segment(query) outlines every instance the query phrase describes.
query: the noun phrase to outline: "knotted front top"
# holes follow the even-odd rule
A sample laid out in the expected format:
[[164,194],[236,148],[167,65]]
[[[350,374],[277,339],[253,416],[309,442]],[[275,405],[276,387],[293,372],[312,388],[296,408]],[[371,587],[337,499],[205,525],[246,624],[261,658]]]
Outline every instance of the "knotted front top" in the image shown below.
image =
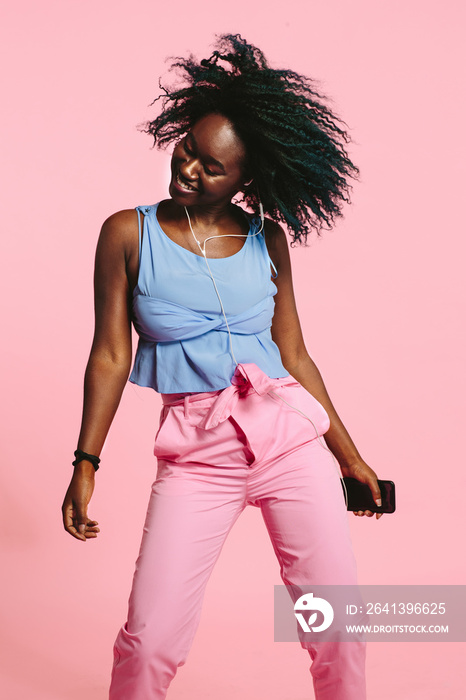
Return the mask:
[[[236,367],[229,387],[217,392],[208,392],[185,396],[174,394],[162,395],[163,406],[171,406],[184,405],[184,417],[190,424],[202,429],[209,430],[215,427],[229,418],[239,400],[253,393],[263,396],[274,389],[286,386],[295,386],[299,383],[290,375],[284,378],[272,379],[267,376],[253,363],[243,364],[239,363]],[[196,411],[190,410],[194,406]]]
[[[165,394],[175,393],[216,391],[230,386],[236,365],[230,351],[228,332],[217,295],[204,258],[178,245],[165,234],[157,220],[157,205],[136,207],[144,216],[143,229],[139,231],[139,276],[133,295],[133,322],[140,339],[130,381]],[[263,234],[252,235],[258,231],[260,221],[245,214],[249,223],[249,232],[241,249],[235,254],[226,258],[209,258],[209,264],[222,300],[232,338],[234,353],[238,363],[254,363],[269,377],[276,378],[289,376],[282,364],[278,348],[272,339],[270,331],[274,308],[274,299],[277,289],[271,278],[270,260]]]

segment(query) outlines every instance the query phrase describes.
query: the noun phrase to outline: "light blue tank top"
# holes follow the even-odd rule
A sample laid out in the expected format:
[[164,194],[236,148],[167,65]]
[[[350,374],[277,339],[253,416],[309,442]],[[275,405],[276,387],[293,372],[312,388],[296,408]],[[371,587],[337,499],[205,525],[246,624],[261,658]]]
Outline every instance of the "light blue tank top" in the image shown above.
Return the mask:
[[[157,205],[137,207],[139,222],[139,270],[138,281],[133,294],[133,322],[139,338],[135,360],[129,380],[138,385],[152,388],[159,393],[176,393],[216,391],[230,386],[236,365],[230,351],[228,332],[217,295],[204,258],[184,248],[173,241],[164,233],[157,219]],[[259,229],[260,220],[244,213],[249,222],[249,231],[243,247],[234,255],[224,258],[209,258],[209,264],[221,298],[230,329],[234,354],[238,363],[254,363],[272,379],[290,375],[283,366],[278,348],[271,338],[271,325],[277,288],[271,279],[270,261],[263,233],[253,236]],[[145,215],[141,240],[141,211]]]

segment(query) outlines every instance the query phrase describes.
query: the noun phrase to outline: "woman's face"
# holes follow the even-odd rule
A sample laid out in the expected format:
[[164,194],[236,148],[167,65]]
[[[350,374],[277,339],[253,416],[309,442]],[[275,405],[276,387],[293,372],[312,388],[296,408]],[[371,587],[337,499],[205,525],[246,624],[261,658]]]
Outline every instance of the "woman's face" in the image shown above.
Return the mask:
[[201,118],[181,140],[176,146],[172,155],[171,168],[172,176],[169,188],[169,194],[178,204],[188,206],[222,206],[230,202],[233,196],[242,189],[247,179],[244,166],[246,155],[244,145],[235,132],[229,120],[222,115],[213,113]]

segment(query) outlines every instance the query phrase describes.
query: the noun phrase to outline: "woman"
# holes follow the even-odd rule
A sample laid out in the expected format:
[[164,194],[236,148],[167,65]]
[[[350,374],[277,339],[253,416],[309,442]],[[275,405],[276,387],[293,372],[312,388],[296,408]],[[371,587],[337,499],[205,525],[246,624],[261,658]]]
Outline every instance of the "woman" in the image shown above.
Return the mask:
[[[306,77],[269,68],[261,52],[238,36],[224,35],[208,60],[178,59],[175,66],[182,70],[188,85],[165,90],[162,113],[145,127],[159,147],[175,141],[168,198],[155,205],[117,212],[104,222],[97,247],[95,274],[96,323],[94,340],[86,371],[84,407],[74,471],[63,505],[64,529],[82,542],[97,536],[98,524],[86,515],[100,454],[131,367],[131,320],[141,336],[130,380],[162,393],[163,405],[154,451],[158,459],[157,478],[153,485],[129,603],[128,619],[115,641],[110,700],[162,700],[177,669],[186,659],[198,624],[205,586],[228,532],[246,505],[260,506],[286,585],[355,584],[356,572],[340,478],[331,454],[337,459],[343,474],[369,484],[376,503],[380,498],[375,472],[363,461],[330,400],[318,370],[305,348],[294,301],[287,238],[276,218],[287,226],[296,242],[303,242],[311,230],[331,225],[348,197],[348,179],[358,174],[344,147],[348,136]],[[313,661],[311,668],[317,700],[365,698],[364,643],[311,643],[301,638]],[[231,202],[237,196],[261,216],[255,218]]]

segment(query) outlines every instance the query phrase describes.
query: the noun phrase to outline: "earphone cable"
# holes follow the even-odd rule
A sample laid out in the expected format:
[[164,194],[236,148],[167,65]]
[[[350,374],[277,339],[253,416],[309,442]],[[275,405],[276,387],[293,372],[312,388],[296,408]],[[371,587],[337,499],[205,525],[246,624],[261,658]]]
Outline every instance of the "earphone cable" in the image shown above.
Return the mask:
[[260,202],[261,221],[261,225],[258,231],[253,234],[228,234],[212,236],[205,239],[202,246],[196,237],[193,230],[189,214],[186,206],[184,207],[187,217],[189,226],[192,234],[204,258],[217,295],[225,322],[229,338],[230,351],[236,367],[238,363],[234,354],[231,334],[230,329],[226,315],[220,295],[205,252],[205,245],[207,241],[214,238],[227,237],[242,237],[246,238],[258,235],[263,232],[264,224],[264,219],[262,205]]
[[[218,298],[228,333],[229,339],[230,351],[236,367],[238,363],[234,354],[231,333],[221,298],[205,252],[205,245],[207,241],[213,238],[228,237],[243,237],[247,238],[250,235],[228,234],[208,237],[204,241],[203,247],[194,234],[188,211],[185,205],[185,210],[191,232],[204,258]],[[316,438],[323,449],[330,453],[338,474],[340,476],[340,468],[332,452],[322,441],[314,422],[304,413],[299,409],[291,405],[277,393],[270,391],[269,394],[277,397],[288,406],[299,413],[309,421],[314,428],[316,434]],[[264,225],[264,219],[262,205],[260,202],[261,226],[257,232],[251,235],[251,237],[257,235],[262,232]],[[343,480],[341,480],[344,490],[346,507],[348,504],[348,498],[346,486]]]

